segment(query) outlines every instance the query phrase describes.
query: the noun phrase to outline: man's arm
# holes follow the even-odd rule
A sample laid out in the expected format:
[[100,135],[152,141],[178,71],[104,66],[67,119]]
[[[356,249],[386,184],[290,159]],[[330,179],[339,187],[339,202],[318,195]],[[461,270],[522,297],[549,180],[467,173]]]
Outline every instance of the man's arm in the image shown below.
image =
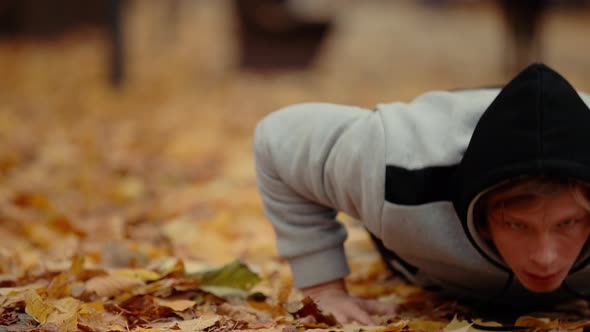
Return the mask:
[[356,197],[342,183],[356,184],[361,180],[347,177],[352,163],[346,164],[346,158],[360,158],[355,148],[346,143],[348,133],[356,124],[373,115],[370,111],[348,106],[315,103],[295,105],[271,114],[261,121],[257,127],[254,140],[257,182],[267,216],[273,224],[276,234],[279,253],[289,261],[297,287],[303,288],[343,278],[349,273],[343,249],[346,232],[344,227],[334,218],[339,210],[358,216]]

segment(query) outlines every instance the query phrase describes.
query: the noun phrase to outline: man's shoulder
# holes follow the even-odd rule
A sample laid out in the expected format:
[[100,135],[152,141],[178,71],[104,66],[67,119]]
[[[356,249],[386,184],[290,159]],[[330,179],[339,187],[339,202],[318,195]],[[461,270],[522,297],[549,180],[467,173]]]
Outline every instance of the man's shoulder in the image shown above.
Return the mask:
[[377,113],[381,116],[387,144],[386,161],[388,165],[393,165],[407,169],[417,169],[435,166],[449,166],[459,162],[481,115],[499,93],[499,89],[471,89],[448,91],[432,91],[421,95],[409,102],[397,102],[377,105]]

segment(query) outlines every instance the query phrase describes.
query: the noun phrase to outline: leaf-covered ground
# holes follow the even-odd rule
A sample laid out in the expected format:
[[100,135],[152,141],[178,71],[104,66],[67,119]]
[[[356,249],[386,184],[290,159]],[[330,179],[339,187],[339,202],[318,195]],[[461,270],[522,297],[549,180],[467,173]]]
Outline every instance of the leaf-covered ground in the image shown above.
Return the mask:
[[[165,2],[150,1],[130,2],[127,24],[127,83],[116,91],[105,84],[107,73],[103,35],[96,29],[74,33],[50,41],[8,40],[0,41],[0,317],[0,331],[219,331],[242,330],[274,331],[333,330],[341,331],[468,330],[467,322],[451,318],[473,312],[472,308],[440,300],[388,274],[358,223],[343,216],[351,233],[346,245],[353,271],[348,281],[351,290],[358,295],[403,304],[400,316],[375,318],[382,325],[364,328],[357,325],[335,326],[333,320],[293,289],[286,264],[275,255],[272,229],[264,217],[256,191],[250,147],[254,123],[272,110],[291,103],[312,100],[354,104],[370,108],[378,102],[410,98],[425,90],[498,84],[508,77],[501,70],[502,28],[491,6],[470,4],[437,11],[420,8],[407,1],[347,3],[338,13],[335,30],[312,71],[279,74],[242,72],[235,69],[235,45],[226,1],[183,2],[175,22],[168,19]],[[580,89],[590,90],[590,62],[580,47],[588,49],[583,30],[587,28],[588,14],[557,11],[549,17],[545,33],[547,62],[560,70]],[[543,330],[576,330],[588,325],[583,316],[586,308],[581,304],[574,311],[540,314],[544,319],[521,317],[517,324],[533,326]]]

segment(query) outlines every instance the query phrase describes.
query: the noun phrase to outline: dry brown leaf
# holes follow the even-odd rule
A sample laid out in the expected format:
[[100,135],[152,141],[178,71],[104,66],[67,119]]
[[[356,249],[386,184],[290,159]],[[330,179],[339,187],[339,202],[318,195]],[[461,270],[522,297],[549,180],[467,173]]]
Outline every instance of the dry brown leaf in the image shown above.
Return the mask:
[[242,321],[247,323],[250,325],[260,324],[260,323],[264,324],[272,320],[272,316],[269,312],[257,310],[249,306],[242,305],[236,304],[223,303],[217,307],[217,313],[225,316],[230,318],[235,321]]
[[181,331],[185,331],[192,332],[202,331],[212,326],[218,322],[221,318],[220,316],[212,314],[204,315],[194,319],[176,322],[170,325],[170,328],[177,328]]
[[148,266],[149,269],[154,270],[161,274],[163,276],[172,276],[179,277],[185,275],[185,266],[183,260],[176,257],[167,256],[169,257],[162,257],[151,262]]
[[155,296],[162,297],[167,297],[171,295],[174,290],[174,286],[180,282],[177,279],[167,278],[149,283],[145,285],[134,290],[134,294],[151,294]]
[[[335,326],[341,326],[332,314],[325,313],[321,311],[315,302],[309,297],[305,297],[302,301],[303,307],[293,315],[298,318],[301,317],[301,318],[309,316],[313,317],[316,323],[313,324],[324,324],[328,327]],[[317,327],[322,327],[318,325]]]
[[69,332],[74,331],[78,331],[77,327],[78,321],[78,310],[80,306],[80,301],[70,297],[52,301],[51,302],[52,305],[56,310],[50,313],[47,318],[46,323],[51,324],[55,324],[59,329],[59,331],[65,331]]
[[78,316],[78,326],[85,331],[107,331],[116,330],[112,327],[115,325],[121,326],[125,326],[126,322],[125,318],[122,316],[103,311],[98,311],[82,313],[82,307]]
[[87,281],[86,286],[86,292],[92,292],[96,293],[99,297],[111,297],[144,285],[144,282],[140,279],[123,276],[110,275],[108,276],[99,276],[91,279]]
[[194,307],[197,303],[195,301],[189,300],[170,300],[158,299],[156,302],[158,305],[168,307],[174,310],[175,311],[181,312]]

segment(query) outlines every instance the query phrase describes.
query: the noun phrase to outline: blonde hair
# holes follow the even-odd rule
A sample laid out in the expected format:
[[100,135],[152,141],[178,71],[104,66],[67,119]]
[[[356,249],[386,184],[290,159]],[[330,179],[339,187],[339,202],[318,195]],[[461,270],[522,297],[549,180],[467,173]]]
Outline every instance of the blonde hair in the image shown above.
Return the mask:
[[477,228],[480,230],[487,228],[487,213],[490,208],[500,205],[504,206],[514,202],[550,196],[560,193],[566,190],[571,191],[573,197],[577,203],[587,211],[590,212],[590,185],[579,180],[568,178],[564,178],[545,176],[528,176],[509,180],[493,188],[482,196],[476,203],[474,211],[474,221]]

